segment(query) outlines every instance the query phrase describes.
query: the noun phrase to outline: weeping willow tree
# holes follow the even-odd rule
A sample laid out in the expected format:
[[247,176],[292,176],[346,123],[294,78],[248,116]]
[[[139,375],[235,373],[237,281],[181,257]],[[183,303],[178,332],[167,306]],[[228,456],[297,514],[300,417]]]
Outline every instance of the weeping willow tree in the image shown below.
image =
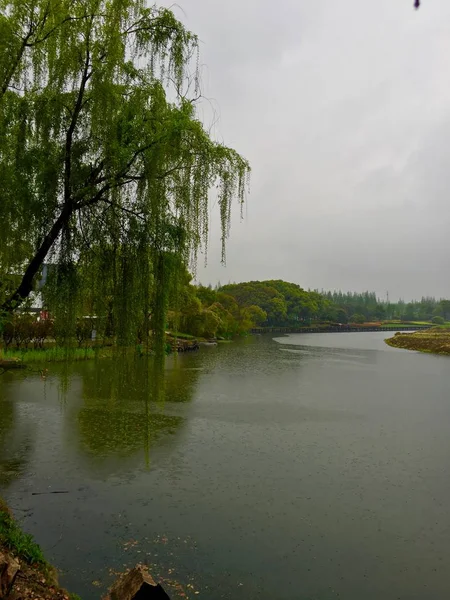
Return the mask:
[[208,234],[208,193],[215,187],[220,209],[223,254],[228,233],[232,200],[242,203],[250,166],[237,152],[213,141],[196,116],[196,101],[199,97],[197,38],[183,27],[170,10],[148,5],[140,0],[0,0],[0,234],[1,312],[7,315],[19,307],[31,294],[45,262],[54,265],[48,302],[70,337],[77,308],[84,303],[88,288],[93,309],[111,318],[120,343],[130,343],[138,326],[155,330],[156,344],[161,347],[167,291],[176,281],[179,265],[195,259]]

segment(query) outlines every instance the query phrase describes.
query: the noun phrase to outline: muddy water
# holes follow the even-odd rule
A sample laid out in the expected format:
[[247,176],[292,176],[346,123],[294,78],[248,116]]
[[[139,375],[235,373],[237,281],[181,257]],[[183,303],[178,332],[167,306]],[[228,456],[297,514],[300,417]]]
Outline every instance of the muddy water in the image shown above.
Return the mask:
[[349,600],[422,600],[450,598],[449,554],[450,542],[450,359],[388,348],[378,333],[289,335],[275,340],[264,336],[211,348],[169,362],[165,375],[165,398],[155,396],[152,375],[143,362],[105,361],[52,366],[45,380],[37,373],[7,373],[0,376],[0,487],[28,532],[33,533],[51,560],[62,570],[61,582],[86,600],[99,598],[113,578],[113,573],[137,562],[145,562],[179,597],[239,600],[326,600],[334,598]]

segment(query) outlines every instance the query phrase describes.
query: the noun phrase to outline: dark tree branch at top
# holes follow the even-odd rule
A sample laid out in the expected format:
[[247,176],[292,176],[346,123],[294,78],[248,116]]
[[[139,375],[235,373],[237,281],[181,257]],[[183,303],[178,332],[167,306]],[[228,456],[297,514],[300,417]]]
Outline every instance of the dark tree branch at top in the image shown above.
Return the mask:
[[90,56],[90,43],[91,27],[89,27],[86,36],[86,54],[82,73],[81,80],[76,102],[66,137],[64,164],[64,204],[72,202],[71,196],[72,192],[71,187],[72,155],[72,151],[73,139],[80,114],[83,108],[83,100],[87,84],[93,72],[89,72]]
[[42,243],[29,263],[26,269],[19,286],[12,296],[7,299],[1,307],[1,310],[8,312],[12,310],[22,302],[24,298],[27,298],[33,288],[33,284],[34,278],[51,248],[59,236],[65,225],[68,223],[72,213],[72,208],[69,204],[65,204],[62,211],[49,232],[45,237]]

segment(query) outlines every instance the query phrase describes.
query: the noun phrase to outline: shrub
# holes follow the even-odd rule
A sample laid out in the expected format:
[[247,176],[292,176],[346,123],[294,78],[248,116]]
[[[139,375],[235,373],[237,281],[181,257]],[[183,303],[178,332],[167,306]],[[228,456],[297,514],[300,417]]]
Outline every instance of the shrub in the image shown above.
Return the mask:
[[83,343],[90,340],[92,336],[93,325],[90,319],[81,318],[77,319],[76,328],[75,332],[79,347],[81,347]]
[[0,542],[14,553],[15,555],[24,560],[29,564],[37,563],[43,565],[47,564],[40,548],[34,541],[31,535],[23,533],[11,516],[5,510],[0,510]]
[[33,339],[35,318],[31,315],[27,314],[20,314],[14,316],[14,327],[15,331],[14,335],[16,347],[19,348],[23,345],[26,349]]
[[35,349],[39,348],[43,348],[45,340],[53,335],[53,322],[48,319],[45,320],[35,321],[33,325],[33,341]]
[[359,324],[365,323],[366,319],[364,315],[360,314],[355,314],[351,316],[350,320],[352,323]]
[[43,347],[45,340],[53,335],[53,323],[49,320],[45,320],[37,321],[32,314],[15,314],[4,322],[2,335],[5,349],[7,351],[12,344],[17,349],[27,349],[32,341],[35,349]]
[[3,337],[3,341],[5,349],[7,350],[14,340],[14,332],[15,334],[14,325],[12,319],[9,319],[3,323],[3,331],[2,333]]
[[432,319],[432,323],[435,324],[439,325],[443,325],[445,322],[444,318],[440,316],[434,316]]

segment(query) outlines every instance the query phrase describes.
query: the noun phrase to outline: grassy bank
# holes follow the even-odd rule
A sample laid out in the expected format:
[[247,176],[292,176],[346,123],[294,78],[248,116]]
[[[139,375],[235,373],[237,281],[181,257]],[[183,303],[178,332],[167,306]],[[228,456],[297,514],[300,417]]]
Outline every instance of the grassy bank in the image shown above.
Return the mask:
[[7,557],[8,562],[18,561],[19,567],[13,586],[7,598],[33,598],[37,600],[80,600],[77,595],[71,594],[58,586],[56,571],[46,560],[41,549],[29,534],[24,533],[14,519],[5,502],[0,497],[0,553]]
[[0,353],[0,359],[19,361],[25,363],[62,362],[68,359],[72,361],[87,360],[95,358],[96,352],[92,347],[67,349],[56,347],[50,347],[43,349],[34,349],[12,350],[4,351]]
[[[52,362],[79,361],[90,360],[96,358],[105,358],[112,357],[119,348],[110,342],[104,345],[97,344],[80,347],[73,346],[65,348],[60,346],[54,345],[54,341],[50,343],[42,348],[32,348],[10,349],[0,348],[0,367],[4,367],[11,366],[11,362],[25,365],[34,364],[40,364]],[[194,336],[184,333],[166,333],[166,339],[167,353],[171,352],[175,343],[188,345],[195,342],[202,341],[208,341],[203,338],[195,338]],[[134,347],[127,348],[125,352],[137,352],[140,356],[151,353],[151,348],[148,352],[142,344],[138,344]]]
[[39,546],[35,543],[30,535],[23,533],[13,518],[5,502],[0,499],[0,544],[9,551],[17,558],[25,562],[30,565],[35,565],[42,569],[47,569],[48,565]]
[[427,321],[384,321],[381,323],[382,327],[388,327],[396,330],[407,327],[424,326],[431,326],[431,322]]
[[430,330],[411,333],[398,333],[391,338],[385,340],[387,344],[393,347],[411,350],[446,355],[450,355],[450,330],[447,328],[434,328]]

